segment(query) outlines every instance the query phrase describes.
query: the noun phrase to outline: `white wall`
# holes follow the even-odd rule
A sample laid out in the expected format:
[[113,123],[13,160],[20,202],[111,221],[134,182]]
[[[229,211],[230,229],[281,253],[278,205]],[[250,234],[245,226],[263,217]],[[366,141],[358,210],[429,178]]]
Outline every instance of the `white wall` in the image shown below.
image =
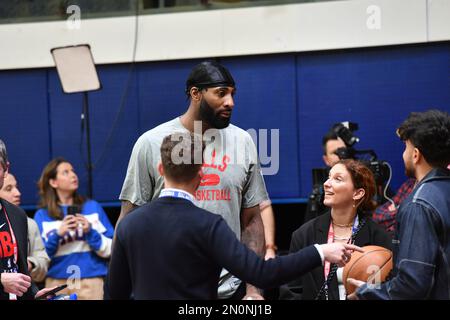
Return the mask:
[[66,21],[0,25],[0,69],[36,68],[54,66],[50,53],[51,48],[62,46],[90,43],[95,61],[99,64],[162,60],[291,52],[426,42],[446,40],[450,40],[450,0],[353,0],[272,6],[147,15],[138,17],[138,34],[135,60],[133,54],[136,17],[128,17],[93,19],[84,19],[81,11],[81,27],[77,29],[69,29]]

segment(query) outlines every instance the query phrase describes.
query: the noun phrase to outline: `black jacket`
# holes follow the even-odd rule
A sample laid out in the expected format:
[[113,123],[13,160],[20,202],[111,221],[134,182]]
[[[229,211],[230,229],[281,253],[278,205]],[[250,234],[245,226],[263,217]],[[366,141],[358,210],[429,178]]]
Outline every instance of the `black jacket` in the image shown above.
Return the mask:
[[114,299],[129,299],[131,294],[136,299],[217,299],[217,290],[220,273],[222,266],[244,281],[262,288],[275,287],[294,279],[322,264],[316,247],[310,246],[295,254],[265,261],[239,241],[222,217],[197,207],[188,200],[167,197],[156,199],[132,212],[122,220],[116,230],[116,236],[105,288],[105,298]]
[[[15,237],[17,242],[18,252],[18,264],[19,272],[26,275],[30,276],[28,269],[27,259],[28,233],[27,216],[24,210],[10,203],[3,199],[0,200],[1,205],[5,207],[9,219],[14,232]],[[22,297],[18,297],[19,300],[26,300],[33,299],[38,290],[36,286],[32,283],[31,287],[28,290]],[[9,299],[9,294],[4,292],[3,286],[0,281],[0,300],[4,300]]]
[[[323,244],[327,243],[328,232],[331,219],[330,211],[304,224],[293,233],[289,252],[292,253],[312,244]],[[325,280],[323,265],[316,268],[312,271],[284,286],[280,287],[280,299],[299,300],[313,300],[316,296]],[[367,219],[365,224],[358,233],[355,240],[355,244],[359,246],[376,245],[384,247],[392,250],[392,240],[388,233],[381,227],[369,219]],[[335,276],[332,280],[329,289],[329,300],[339,300],[338,282]]]

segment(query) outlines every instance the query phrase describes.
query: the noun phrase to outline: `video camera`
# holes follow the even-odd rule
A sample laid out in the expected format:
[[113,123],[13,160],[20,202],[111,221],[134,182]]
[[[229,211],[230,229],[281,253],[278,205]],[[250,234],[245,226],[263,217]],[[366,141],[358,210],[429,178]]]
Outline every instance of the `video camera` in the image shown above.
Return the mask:
[[[360,128],[357,123],[347,122],[341,122],[333,125],[331,129],[344,143],[347,147],[338,148],[334,153],[341,159],[354,159],[362,162],[373,172],[377,186],[376,191],[375,200],[378,204],[382,204],[387,200],[391,201],[389,197],[386,193],[392,176],[392,169],[388,162],[380,160],[379,161],[374,150],[370,149],[366,150],[356,150],[353,146],[361,140],[352,133]],[[328,177],[329,169],[327,168],[313,169],[313,191],[309,199],[316,203],[312,203],[312,209],[320,206],[323,199],[323,184]]]

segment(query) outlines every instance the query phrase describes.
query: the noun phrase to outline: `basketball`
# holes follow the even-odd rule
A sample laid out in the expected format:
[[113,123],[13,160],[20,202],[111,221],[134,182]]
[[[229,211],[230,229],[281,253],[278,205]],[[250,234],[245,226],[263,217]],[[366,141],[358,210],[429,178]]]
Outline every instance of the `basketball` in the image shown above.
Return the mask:
[[379,246],[370,245],[361,248],[365,251],[363,252],[354,252],[350,260],[345,266],[343,272],[343,280],[347,295],[354,292],[356,288],[355,286],[347,283],[347,279],[350,278],[370,283],[374,285],[385,281],[393,266],[393,259],[392,252],[388,249]]

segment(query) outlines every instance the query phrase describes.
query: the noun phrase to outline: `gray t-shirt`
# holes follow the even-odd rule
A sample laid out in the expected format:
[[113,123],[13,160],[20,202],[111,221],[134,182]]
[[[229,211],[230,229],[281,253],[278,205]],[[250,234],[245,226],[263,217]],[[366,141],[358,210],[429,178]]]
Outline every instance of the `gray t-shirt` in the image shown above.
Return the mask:
[[[203,172],[204,176],[202,182],[195,195],[198,206],[223,217],[239,239],[241,235],[240,213],[242,208],[249,208],[255,206],[268,199],[268,196],[261,170],[255,145],[250,135],[245,131],[233,125],[229,125],[227,128],[218,130],[214,129],[206,131],[204,135],[205,146]],[[128,166],[127,172],[120,196],[120,200],[126,200],[136,205],[140,206],[158,197],[160,192],[163,188],[164,181],[157,171],[157,165],[160,160],[160,147],[164,137],[177,132],[189,132],[181,123],[180,118],[175,118],[152,129],[143,134],[135,143]],[[233,294],[239,283],[235,278],[229,278],[222,272],[221,290],[219,288],[219,298],[225,298]]]

